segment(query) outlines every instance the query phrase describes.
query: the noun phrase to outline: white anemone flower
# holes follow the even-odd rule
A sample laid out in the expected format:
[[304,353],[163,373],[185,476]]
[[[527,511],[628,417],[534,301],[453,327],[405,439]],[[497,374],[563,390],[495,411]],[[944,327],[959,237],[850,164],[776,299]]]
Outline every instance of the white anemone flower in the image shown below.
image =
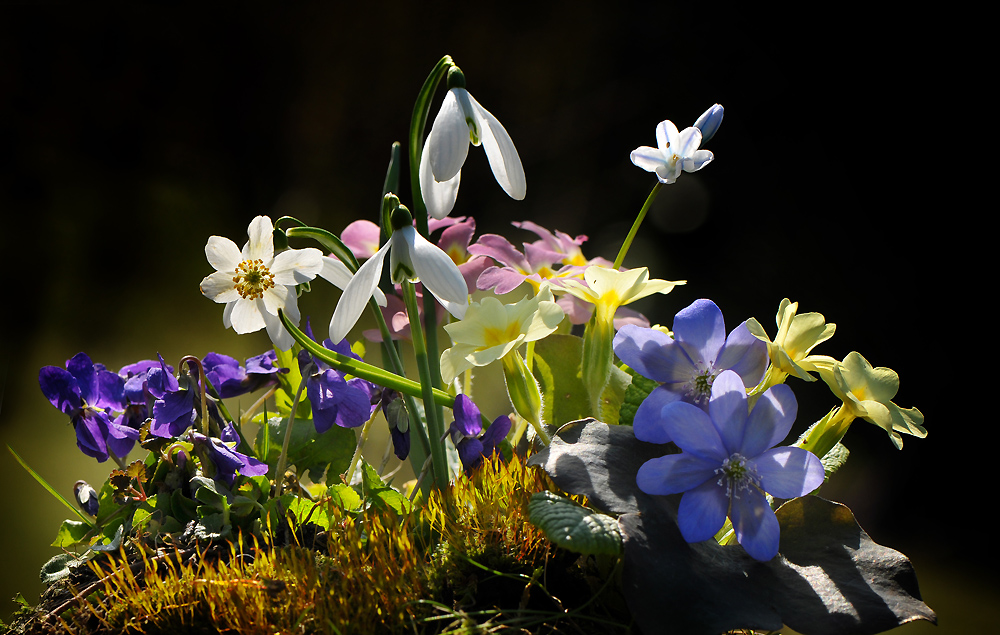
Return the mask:
[[286,351],[292,347],[294,340],[282,324],[278,314],[280,308],[295,324],[300,320],[295,286],[313,279],[324,267],[322,253],[316,248],[290,249],[274,254],[272,221],[267,216],[258,216],[250,224],[248,231],[249,239],[241,251],[231,239],[211,235],[205,248],[207,259],[217,271],[203,279],[199,287],[204,295],[218,303],[226,303],[223,316],[223,324],[241,334],[254,332],[265,328],[276,348]]
[[462,273],[448,254],[422,237],[410,224],[394,231],[389,240],[369,259],[364,263],[346,286],[332,317],[329,330],[329,338],[337,343],[347,336],[360,317],[370,297],[375,293],[381,276],[386,254],[390,255],[391,278],[394,284],[406,279],[420,282],[451,314],[461,320],[468,307],[468,287]]
[[648,172],[654,172],[661,183],[668,184],[675,183],[682,171],[693,172],[700,170],[714,159],[713,152],[698,148],[702,142],[702,131],[694,125],[679,132],[673,122],[664,119],[656,128],[657,148],[642,146],[633,151],[630,156],[632,163]]
[[450,213],[456,201],[462,168],[467,157],[469,144],[483,147],[496,180],[508,195],[517,200],[523,200],[526,192],[525,174],[518,153],[509,135],[497,119],[471,96],[466,89],[455,87],[447,92],[424,145],[419,168],[419,177],[423,198],[429,214],[436,219],[442,219]]

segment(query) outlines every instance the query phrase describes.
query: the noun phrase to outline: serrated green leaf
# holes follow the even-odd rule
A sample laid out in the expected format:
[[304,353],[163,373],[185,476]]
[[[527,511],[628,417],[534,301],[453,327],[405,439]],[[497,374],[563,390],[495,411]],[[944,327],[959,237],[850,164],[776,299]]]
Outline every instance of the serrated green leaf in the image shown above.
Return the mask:
[[50,545],[59,548],[68,548],[79,544],[85,540],[92,527],[80,521],[70,520],[65,520],[60,527],[54,540]]
[[350,512],[357,512],[361,510],[363,501],[355,489],[343,483],[331,485],[327,492],[332,504],[345,511]]
[[621,553],[622,541],[616,519],[584,507],[567,498],[559,496],[548,490],[533,495],[529,503],[529,515],[531,522],[543,530],[549,539],[558,546],[582,554],[598,554],[617,555]]
[[385,484],[371,465],[363,461],[362,482],[366,500],[383,509],[390,509],[398,514],[409,513],[412,508],[412,503],[400,492]]
[[583,342],[582,338],[571,335],[553,334],[535,343],[533,373],[538,381],[543,400],[543,422],[547,425],[557,425],[591,415],[588,394],[579,373]]
[[621,369],[631,377],[631,382],[626,388],[619,412],[619,424],[624,425],[632,425],[635,414],[639,406],[646,398],[658,385],[655,381],[642,376],[629,367],[625,366]]

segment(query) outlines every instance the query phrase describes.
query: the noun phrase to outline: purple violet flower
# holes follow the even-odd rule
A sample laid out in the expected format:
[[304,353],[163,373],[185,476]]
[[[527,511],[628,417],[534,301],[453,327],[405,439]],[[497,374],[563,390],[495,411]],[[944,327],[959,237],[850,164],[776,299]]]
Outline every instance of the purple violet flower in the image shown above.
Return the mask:
[[401,460],[405,460],[409,454],[410,446],[410,440],[409,417],[404,405],[402,397],[397,391],[385,387],[379,396],[378,403],[388,424],[393,445],[394,454]]
[[[322,433],[330,429],[334,424],[346,428],[353,428],[363,425],[370,417],[374,408],[371,403],[372,395],[377,393],[377,388],[368,381],[358,378],[345,380],[344,375],[331,368],[324,362],[315,358],[307,350],[301,350],[298,357],[300,371],[306,384],[306,393],[311,405],[314,425],[318,433]],[[358,356],[352,352],[346,339],[335,345],[328,337],[323,344],[325,348],[359,360]],[[307,323],[306,332],[312,339],[311,329]]]
[[477,406],[465,394],[459,394],[456,398],[453,408],[454,420],[445,436],[450,435],[467,474],[482,462],[483,457],[490,457],[495,451],[503,455],[498,446],[510,431],[511,420],[505,415],[496,418],[487,430],[483,433],[481,414]]
[[749,414],[746,387],[735,371],[725,370],[713,382],[707,412],[686,402],[676,401],[665,406],[657,423],[683,452],[647,461],[638,471],[636,481],[641,491],[653,495],[683,494],[678,509],[678,526],[687,543],[709,540],[722,528],[727,517],[731,519],[737,540],[752,558],[763,561],[772,559],[779,551],[779,525],[764,492],[779,498],[791,498],[806,495],[824,483],[824,468],[817,457],[804,449],[793,447],[775,447],[790,431],[797,412],[797,405],[793,392],[785,385],[774,386],[761,395]]
[[70,417],[77,437],[78,446],[83,453],[102,462],[106,461],[111,453],[118,458],[126,456],[139,438],[139,430],[117,424],[111,418],[112,410],[121,411],[124,405],[124,380],[118,375],[93,362],[86,354],[81,352],[66,362],[66,369],[53,366],[44,366],[39,373],[39,386],[52,405]]
[[262,354],[248,359],[244,368],[236,359],[226,355],[211,352],[202,359],[207,379],[223,399],[237,396],[255,391],[265,386],[277,384],[277,373],[289,371],[277,366],[277,355],[273,349]]
[[[160,355],[160,366],[149,369],[146,379],[146,388],[155,399],[150,433],[158,437],[169,438],[179,437],[187,428],[195,424],[201,416],[201,388],[197,378],[182,374],[180,379],[174,377]],[[208,416],[221,424],[221,419],[214,399],[207,395]]]
[[233,424],[229,423],[222,431],[221,438],[207,437],[202,434],[192,431],[189,436],[197,451],[203,452],[202,467],[206,468],[206,463],[210,463],[214,468],[213,478],[232,488],[234,484],[237,471],[244,476],[258,476],[265,475],[268,470],[268,465],[256,459],[243,454],[235,450],[241,440]]
[[615,336],[613,346],[615,354],[627,365],[643,376],[661,383],[642,403],[634,416],[633,427],[637,439],[653,443],[666,443],[672,440],[660,424],[661,412],[666,405],[679,400],[707,410],[713,383],[724,370],[734,370],[746,385],[755,386],[763,376],[768,360],[766,345],[749,333],[744,321],[726,337],[724,318],[718,306],[710,300],[699,299],[675,315],[673,337],[655,329],[626,325]]

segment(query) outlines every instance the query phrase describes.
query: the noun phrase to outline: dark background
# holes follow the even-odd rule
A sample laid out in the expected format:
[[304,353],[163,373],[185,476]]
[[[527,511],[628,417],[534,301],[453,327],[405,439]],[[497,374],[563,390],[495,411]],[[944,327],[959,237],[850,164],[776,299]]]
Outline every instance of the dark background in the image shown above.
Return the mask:
[[[529,5],[482,2],[471,8],[411,3],[300,7],[290,10],[255,4],[186,12],[159,6],[108,5],[78,13],[57,5],[0,9],[0,205],[6,249],[0,436],[67,495],[77,477],[100,483],[110,467],[77,455],[71,428],[37,390],[38,367],[61,364],[81,349],[112,368],[161,352],[169,360],[215,350],[237,356],[253,355],[269,344],[262,333],[241,338],[221,327],[221,308],[200,296],[197,284],[211,270],[202,252],[208,236],[217,233],[242,244],[253,216],[290,214],[338,233],[355,218],[375,219],[391,142],[405,141],[414,98],[429,70],[447,52],[464,70],[470,92],[504,124],[518,148],[529,182],[525,201],[511,201],[493,180],[482,150],[471,150],[454,215],[473,215],[481,232],[503,233],[515,244],[535,238],[508,225],[527,218],[549,228],[591,236],[584,254],[612,258],[656,179],[628,162],[632,148],[655,144],[654,126],[667,117],[683,129],[715,101],[726,106],[725,123],[708,145],[717,160],[662,191],[625,265],[650,267],[652,277],[689,280],[688,285],[640,306],[653,321],[670,325],[673,313],[701,296],[714,299],[731,327],[753,315],[773,334],[774,314],[783,296],[837,324],[837,334],[815,351],[841,358],[853,349],[902,377],[896,404],[922,409],[930,435],[895,451],[884,433],[859,419],[846,439],[853,458],[824,495],[847,503],[876,541],[901,549],[914,559],[927,602],[942,615],[941,634],[976,627],[998,595],[991,564],[974,545],[995,532],[972,501],[989,499],[985,429],[994,422],[970,412],[983,377],[976,329],[988,329],[960,272],[974,241],[958,238],[980,206],[963,201],[980,110],[956,96],[971,62],[963,47],[944,37],[947,18],[838,4],[729,10],[716,4],[556,2]],[[20,589],[32,603],[38,595],[37,570],[56,550],[48,546],[65,512],[4,452],[0,472],[10,499],[3,504],[0,604]],[[796,433],[836,404],[823,384],[792,383],[801,404]],[[332,295],[302,302],[323,331],[332,311]]]

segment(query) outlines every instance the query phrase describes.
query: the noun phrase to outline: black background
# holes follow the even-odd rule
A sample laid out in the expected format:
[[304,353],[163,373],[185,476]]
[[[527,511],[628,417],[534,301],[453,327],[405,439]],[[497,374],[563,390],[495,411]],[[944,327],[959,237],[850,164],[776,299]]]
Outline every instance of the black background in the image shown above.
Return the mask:
[[[182,11],[161,5],[106,5],[79,13],[58,5],[4,8],[0,25],[0,200],[5,248],[5,391],[0,431],[9,439],[39,418],[58,419],[33,385],[40,364],[60,364],[81,349],[113,365],[149,356],[190,335],[233,344],[238,338],[221,329],[220,309],[199,295],[196,283],[210,271],[202,250],[211,233],[243,242],[250,218],[289,214],[339,233],[354,218],[375,218],[391,142],[405,141],[414,97],[428,72],[443,54],[451,54],[464,71],[470,92],[504,124],[518,148],[527,176],[527,198],[512,202],[494,182],[481,149],[471,151],[454,215],[474,215],[480,232],[503,233],[515,244],[535,238],[508,225],[518,219],[589,237],[584,254],[612,258],[656,178],[631,165],[627,154],[638,145],[655,145],[654,126],[667,117],[683,129],[715,101],[726,106],[725,123],[710,144],[715,163],[663,190],[625,265],[650,267],[653,277],[689,280],[688,285],[640,306],[653,321],[670,324],[673,313],[701,296],[717,301],[731,327],[753,315],[773,334],[776,306],[784,296],[838,324],[836,336],[815,351],[840,358],[857,349],[875,366],[890,366],[902,377],[896,404],[923,410],[929,438],[907,438],[900,453],[877,428],[859,420],[846,439],[853,458],[829,497],[847,502],[874,539],[953,565],[974,578],[989,564],[968,543],[995,532],[973,501],[993,501],[988,470],[993,419],[989,416],[988,325],[979,306],[992,284],[974,290],[969,282],[984,265],[967,266],[985,204],[966,202],[983,110],[957,96],[974,59],[961,40],[946,39],[946,17],[833,4],[730,10],[717,4],[557,2],[529,6],[484,1],[469,9],[437,4],[300,5],[291,10],[254,4]],[[823,385],[795,383],[802,427],[836,404]],[[54,526],[25,531],[10,539],[47,545]],[[6,465],[18,489],[45,496],[27,477]],[[72,434],[48,422],[43,435],[71,445]],[[325,325],[333,305],[315,303],[315,322]]]

